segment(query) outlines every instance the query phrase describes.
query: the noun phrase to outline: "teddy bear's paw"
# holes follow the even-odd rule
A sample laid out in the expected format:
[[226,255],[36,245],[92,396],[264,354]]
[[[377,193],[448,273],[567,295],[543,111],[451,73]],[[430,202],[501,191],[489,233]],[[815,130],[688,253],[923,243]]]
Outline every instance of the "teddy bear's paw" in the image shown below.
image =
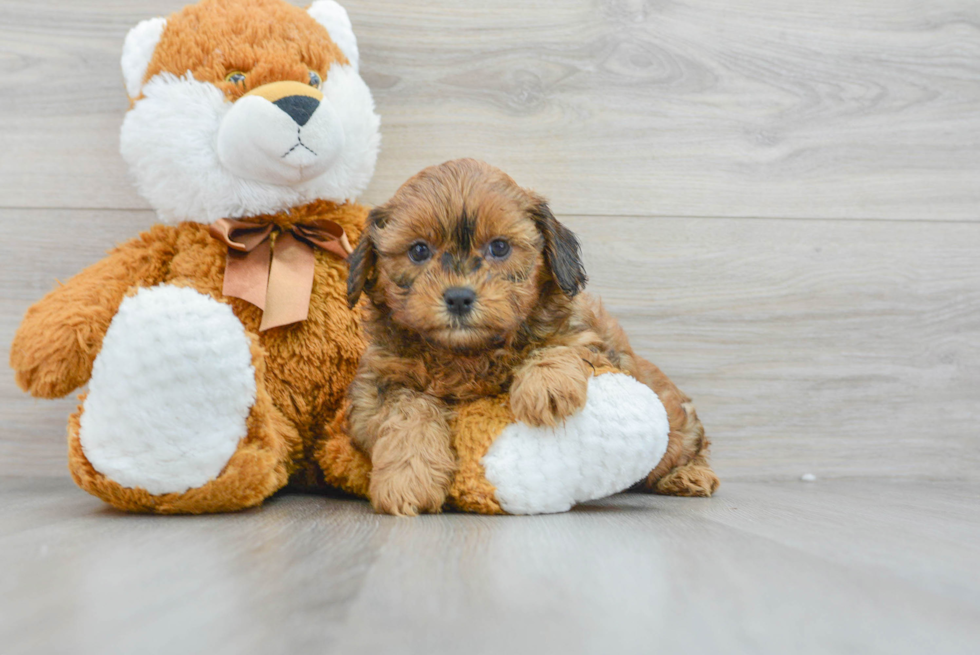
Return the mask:
[[164,285],[145,289],[123,301],[106,334],[100,354],[94,364],[89,390],[80,420],[79,438],[84,454],[96,471],[124,487],[142,488],[153,494],[182,493],[218,477],[246,434],[246,420],[256,397],[256,383],[249,338],[229,306],[191,289]]
[[626,489],[645,477],[658,463],[666,451],[669,429],[668,419],[663,405],[652,390],[628,375],[608,372],[589,380],[587,401],[582,411],[571,416],[555,428],[529,426],[522,423],[514,423],[505,428],[482,459],[486,479],[495,487],[496,498],[503,510],[512,514],[535,514],[567,511],[576,503],[602,498]]

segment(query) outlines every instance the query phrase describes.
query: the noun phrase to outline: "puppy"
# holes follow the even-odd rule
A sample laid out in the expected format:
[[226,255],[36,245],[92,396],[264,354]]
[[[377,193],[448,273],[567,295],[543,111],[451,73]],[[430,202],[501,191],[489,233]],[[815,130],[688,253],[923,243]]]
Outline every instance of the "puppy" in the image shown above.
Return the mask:
[[507,392],[515,418],[534,426],[555,426],[585,405],[588,380],[595,367],[612,364],[654,389],[666,408],[671,428],[667,453],[638,489],[682,496],[710,496],[720,483],[707,462],[708,441],[691,402],[655,365],[635,355],[623,330],[596,299],[580,292],[587,281],[576,237],[554,217],[543,198],[518,186],[507,174],[484,163],[465,158],[428,168],[407,181],[390,201],[370,212],[367,228],[349,261],[348,299],[352,308],[363,294],[368,298],[365,326],[370,341],[350,392],[349,427],[356,442],[373,460],[370,494],[375,510],[400,515],[440,511],[457,466],[449,429],[455,403]]

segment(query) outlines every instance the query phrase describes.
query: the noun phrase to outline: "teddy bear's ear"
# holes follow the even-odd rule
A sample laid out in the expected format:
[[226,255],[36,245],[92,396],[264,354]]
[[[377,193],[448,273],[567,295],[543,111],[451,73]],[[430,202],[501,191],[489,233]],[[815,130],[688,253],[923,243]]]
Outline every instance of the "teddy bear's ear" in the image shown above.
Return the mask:
[[351,22],[345,9],[334,0],[316,0],[308,9],[308,13],[327,30],[335,44],[339,47],[349,61],[354,70],[358,70],[359,64],[359,53],[356,38],[354,34]]
[[121,65],[128,95],[132,98],[139,96],[148,66],[166,25],[166,18],[154,18],[140,22],[128,32],[124,44]]

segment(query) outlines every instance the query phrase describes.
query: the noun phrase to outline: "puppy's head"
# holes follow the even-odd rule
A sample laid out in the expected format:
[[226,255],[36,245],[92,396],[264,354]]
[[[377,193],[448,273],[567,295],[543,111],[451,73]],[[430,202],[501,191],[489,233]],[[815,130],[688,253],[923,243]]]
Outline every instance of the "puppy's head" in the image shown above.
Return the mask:
[[371,211],[369,225],[350,260],[348,295],[352,307],[365,291],[376,305],[386,309],[395,323],[416,332],[432,342],[453,349],[476,349],[511,336],[546,296],[562,295],[571,299],[587,282],[576,237],[557,221],[542,198],[522,188],[500,170],[472,159],[450,161],[424,170],[404,184],[389,202]]

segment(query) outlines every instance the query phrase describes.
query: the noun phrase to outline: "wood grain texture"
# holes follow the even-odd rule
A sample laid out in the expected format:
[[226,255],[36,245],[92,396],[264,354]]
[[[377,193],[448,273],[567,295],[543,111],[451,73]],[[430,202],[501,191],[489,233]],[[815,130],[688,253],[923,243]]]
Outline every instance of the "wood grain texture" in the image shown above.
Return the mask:
[[117,514],[63,480],[0,480],[0,633],[5,653],[144,653],[205,652],[218,654],[340,653],[600,654],[638,652],[967,654],[974,652],[980,633],[980,488],[975,484],[933,483],[926,487],[872,481],[799,483],[731,483],[713,500],[623,495],[588,504],[568,514],[540,517],[429,516],[411,520],[373,515],[367,503],[312,496],[281,496],[257,511],[214,517],[142,517]]
[[[794,3],[777,0],[675,0],[577,0],[559,3],[432,1],[423,4],[381,0],[346,0],[361,44],[363,74],[375,93],[383,120],[384,151],[366,201],[381,202],[407,177],[424,166],[462,155],[485,158],[552,198],[559,212],[589,215],[736,216],[976,220],[980,214],[980,5],[966,0],[858,0]],[[141,19],[178,10],[184,0],[5,0],[0,11],[0,207],[142,208],[117,153],[117,133],[126,105],[117,61],[126,30]]]
[[[694,400],[714,442],[714,461],[724,480],[794,479],[807,472],[830,477],[890,477],[911,480],[980,480],[980,267],[980,224],[974,223],[592,217],[561,216],[583,241],[591,291],[601,296],[626,327],[638,351],[662,367]],[[54,284],[99,258],[106,247],[152,224],[151,211],[0,210],[0,222],[9,226],[0,259],[12,274],[0,280],[0,343],[6,351],[24,310]],[[8,426],[0,438],[0,473],[64,475],[64,423],[74,401],[36,401],[20,393],[9,374],[0,376],[0,412]]]

